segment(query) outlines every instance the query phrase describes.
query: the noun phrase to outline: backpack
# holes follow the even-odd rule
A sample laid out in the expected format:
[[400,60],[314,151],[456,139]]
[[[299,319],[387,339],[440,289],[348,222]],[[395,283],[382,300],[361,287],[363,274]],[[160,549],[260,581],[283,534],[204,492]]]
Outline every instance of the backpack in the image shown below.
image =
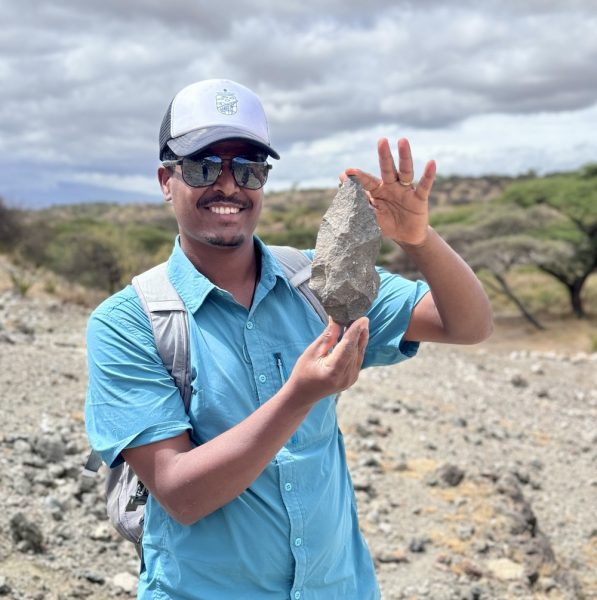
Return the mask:
[[[185,305],[167,277],[167,263],[163,263],[133,278],[132,284],[150,321],[157,350],[163,362],[179,390],[187,413],[192,392],[189,371],[188,317]],[[107,514],[113,526],[123,538],[134,543],[140,557],[144,518],[144,509],[149,492],[127,463],[123,462],[109,471],[106,480]],[[300,250],[285,246],[269,246],[270,250],[284,271],[289,280],[326,325],[328,318],[325,310],[308,285],[311,273],[311,261]],[[92,450],[83,471],[83,476],[94,477],[103,463],[97,451]]]

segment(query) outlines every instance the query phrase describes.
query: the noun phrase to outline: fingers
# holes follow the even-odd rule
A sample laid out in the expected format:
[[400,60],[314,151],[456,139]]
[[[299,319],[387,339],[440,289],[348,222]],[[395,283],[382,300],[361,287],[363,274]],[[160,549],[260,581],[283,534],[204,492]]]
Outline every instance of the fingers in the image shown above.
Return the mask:
[[298,401],[309,404],[331,394],[335,394],[348,388],[357,380],[361,367],[368,338],[368,318],[361,318],[347,328],[342,339],[338,341],[342,327],[330,319],[324,332],[305,350],[296,363],[286,384],[292,389],[298,389],[297,395]]
[[[365,189],[370,192],[379,187],[382,183],[387,184],[393,184],[399,181],[403,183],[411,183],[414,179],[414,171],[412,155],[409,143],[406,138],[399,139],[397,144],[398,152],[398,165],[397,167],[387,138],[383,138],[378,141],[378,156],[381,179],[358,169],[350,168],[340,175],[340,181],[343,182],[347,176],[353,175],[357,177]],[[428,182],[424,175],[421,181]]]
[[417,195],[423,195],[426,199],[429,195],[434,182],[436,171],[436,165],[435,161],[431,160],[426,165],[423,176],[421,178],[417,186]]
[[401,182],[405,184],[413,181],[414,175],[412,156],[408,139],[402,138],[397,142],[399,159],[398,168],[398,176]]
[[362,317],[350,325],[345,331],[341,340],[329,355],[326,361],[326,365],[331,368],[338,368],[343,366],[345,371],[355,371],[355,375],[357,374],[363,359],[364,353],[368,339],[368,326],[369,322],[366,317]]
[[349,176],[356,176],[361,184],[365,191],[370,192],[376,189],[380,186],[381,182],[379,178],[374,176],[359,169],[353,168],[348,168],[340,177],[341,181],[343,181]]
[[328,324],[320,336],[313,342],[312,347],[317,357],[324,357],[328,355],[337,342],[343,327],[336,323],[330,318],[328,318]]
[[358,352],[361,357],[361,364],[369,340],[369,336],[368,321],[367,326],[362,329],[358,340]]
[[397,182],[398,177],[398,172],[395,165],[394,159],[391,152],[388,140],[383,138],[378,141],[378,155],[381,177],[382,181],[388,184]]

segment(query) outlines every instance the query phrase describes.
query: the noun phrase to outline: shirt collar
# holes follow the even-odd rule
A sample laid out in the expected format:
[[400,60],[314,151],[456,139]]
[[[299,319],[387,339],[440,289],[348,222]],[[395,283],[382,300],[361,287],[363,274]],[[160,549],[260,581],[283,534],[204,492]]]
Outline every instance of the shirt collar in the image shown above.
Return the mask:
[[[168,261],[168,277],[189,311],[194,313],[198,310],[209,293],[216,289],[215,285],[194,266],[181,248],[179,236],[177,236],[172,253]],[[278,278],[287,284],[290,285],[282,268],[268,248],[258,237],[254,235],[254,240],[261,257],[261,265],[260,284],[264,285],[268,291],[273,288]]]

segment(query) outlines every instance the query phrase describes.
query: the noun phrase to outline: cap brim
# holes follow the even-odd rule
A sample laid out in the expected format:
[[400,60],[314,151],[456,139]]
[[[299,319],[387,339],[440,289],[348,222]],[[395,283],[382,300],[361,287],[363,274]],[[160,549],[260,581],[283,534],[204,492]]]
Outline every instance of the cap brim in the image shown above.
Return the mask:
[[170,139],[167,143],[168,147],[178,156],[182,157],[194,154],[216,143],[229,140],[245,140],[262,149],[269,155],[275,159],[280,159],[279,154],[268,144],[261,138],[256,136],[245,130],[231,127],[213,127],[192,131],[179,137]]

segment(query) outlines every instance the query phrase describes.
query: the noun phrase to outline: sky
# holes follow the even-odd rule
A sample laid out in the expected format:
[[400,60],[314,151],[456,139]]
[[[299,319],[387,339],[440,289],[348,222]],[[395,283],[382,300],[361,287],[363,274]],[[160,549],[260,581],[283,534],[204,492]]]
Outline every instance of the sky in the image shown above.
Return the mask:
[[266,190],[335,186],[343,169],[355,166],[377,174],[376,140],[386,136],[394,149],[400,136],[410,139],[417,178],[428,159],[436,159],[439,175],[512,175],[573,170],[597,159],[597,6],[596,0],[317,0],[238,0],[232,3],[194,0],[103,0],[95,2],[76,0],[0,0],[0,154],[0,195],[9,205],[26,208],[91,201],[161,202],[156,176],[159,126],[169,102],[180,88],[204,78],[230,78],[251,88],[260,96],[268,115],[272,144],[281,156],[272,169]]

